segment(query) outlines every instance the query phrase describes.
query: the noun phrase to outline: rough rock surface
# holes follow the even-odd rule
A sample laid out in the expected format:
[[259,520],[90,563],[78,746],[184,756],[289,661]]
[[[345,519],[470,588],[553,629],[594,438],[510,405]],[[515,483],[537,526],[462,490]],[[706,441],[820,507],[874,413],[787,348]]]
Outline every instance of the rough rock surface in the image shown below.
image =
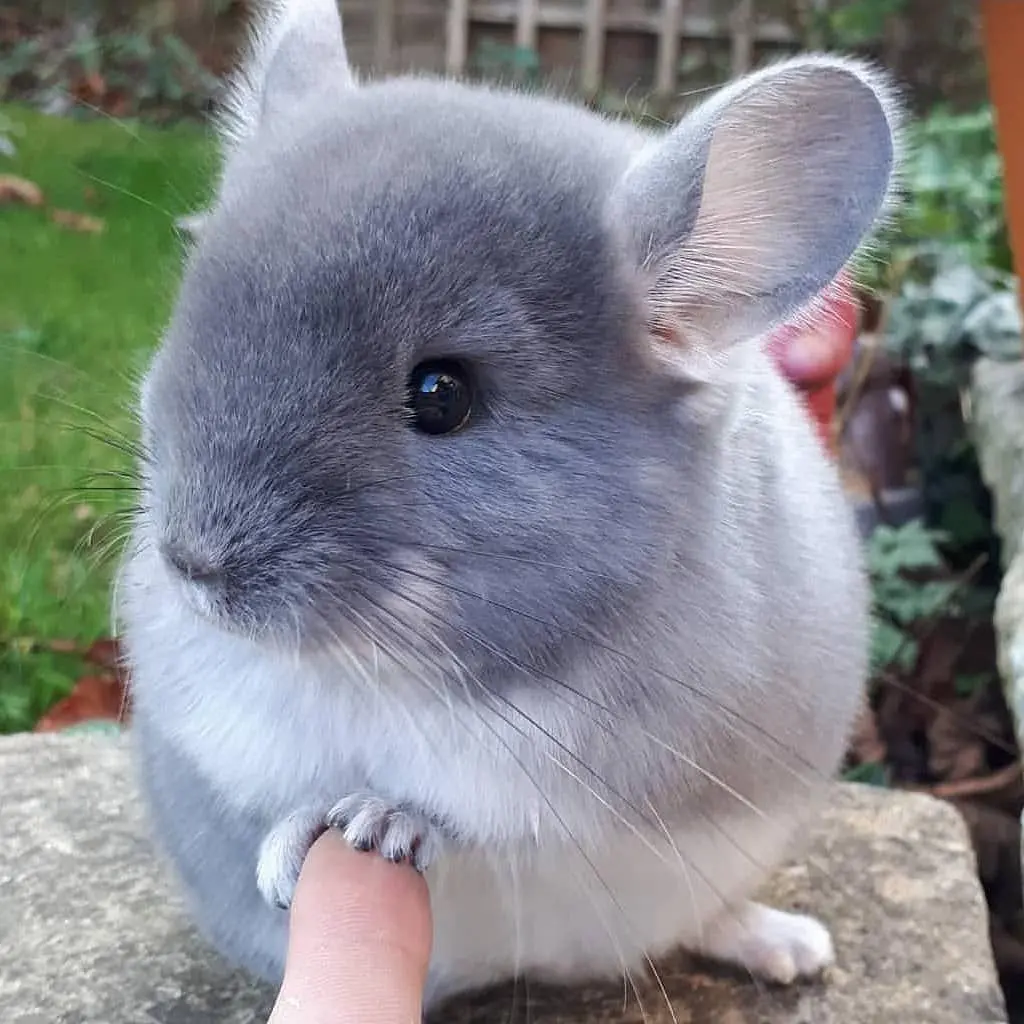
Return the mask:
[[[0,740],[0,784],[3,838],[0,853],[0,1018],[6,1024],[128,1024],[240,1024],[267,1019],[271,995],[224,966],[194,935],[148,843],[123,739],[84,734],[12,737]],[[679,1024],[998,1024],[1006,1019],[987,940],[986,913],[964,827],[953,808],[925,797],[841,785],[804,858],[778,875],[765,895],[777,905],[817,913],[833,928],[840,962],[829,980],[788,990],[770,989],[740,975],[679,960],[662,966],[662,978]],[[622,985],[576,992],[521,985],[468,999],[441,1014],[446,1024],[530,1021],[534,1024],[591,1024],[645,1020],[634,999],[624,1000]],[[647,1022],[663,1024],[674,1019],[655,985],[641,990]]]
[[973,433],[983,477],[994,498],[996,527],[1003,544],[1004,577],[995,613],[1000,673],[1004,682],[1008,704],[1014,716],[1019,740],[1024,746],[1024,361],[1000,361],[981,359],[974,367],[972,398]]

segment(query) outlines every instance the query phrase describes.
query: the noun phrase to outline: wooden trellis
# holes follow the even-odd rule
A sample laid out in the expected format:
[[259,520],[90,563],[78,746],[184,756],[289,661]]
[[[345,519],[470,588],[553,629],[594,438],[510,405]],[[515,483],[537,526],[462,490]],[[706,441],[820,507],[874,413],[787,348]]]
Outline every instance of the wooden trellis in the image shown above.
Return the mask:
[[[413,66],[460,75],[471,65],[473,36],[488,31],[502,32],[516,48],[542,52],[542,40],[552,36],[578,38],[571,60],[573,76],[583,93],[595,94],[605,85],[611,49],[617,39],[644,37],[655,42],[648,69],[650,91],[667,97],[677,92],[682,46],[693,43],[728,46],[730,72],[738,75],[753,66],[757,46],[788,47],[794,39],[787,25],[761,16],[756,0],[528,0],[341,0],[343,14],[356,18],[363,29],[359,56],[377,72],[389,72],[410,61],[399,56],[399,36],[419,33]],[[415,20],[417,29],[402,28]]]

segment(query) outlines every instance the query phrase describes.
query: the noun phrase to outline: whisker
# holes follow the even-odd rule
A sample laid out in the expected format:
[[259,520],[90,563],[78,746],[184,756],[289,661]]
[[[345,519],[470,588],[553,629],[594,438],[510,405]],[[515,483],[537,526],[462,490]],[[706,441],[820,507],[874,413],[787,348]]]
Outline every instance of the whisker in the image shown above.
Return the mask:
[[[666,859],[646,837],[607,801],[602,798],[594,789],[549,752],[544,752],[547,759],[586,790],[638,839],[651,852],[665,864]],[[629,922],[623,907],[565,822],[559,817],[559,823],[588,864],[600,884],[623,919]],[[500,701],[523,717],[536,728],[550,736],[539,724],[512,702],[486,687],[479,679],[471,675],[471,679],[491,698]],[[665,1003],[674,1024],[679,1024],[673,1007],[656,966],[645,950],[643,956],[664,998]],[[506,717],[492,708],[492,712],[527,739],[529,738]],[[645,1021],[646,1015],[639,992],[630,975],[630,981]],[[621,965],[626,968],[620,946],[618,950]],[[546,801],[551,810],[551,801]],[[596,905],[592,903],[593,909],[597,910]]]
[[75,499],[74,494],[57,492],[50,495],[43,500],[36,512],[35,522],[23,542],[18,546],[19,554],[26,555],[33,550],[36,540],[44,526],[48,526],[50,521],[57,513],[71,504]]
[[[0,467],[0,473],[10,473],[56,471],[66,471],[79,468],[73,465],[52,463],[48,464],[40,464],[28,464]],[[116,472],[115,471],[106,471],[112,474]]]
[[522,556],[506,553],[427,543],[420,541],[416,541],[416,547],[426,550],[434,550],[469,556],[502,560],[543,568],[548,570],[563,569],[583,572],[587,575],[596,578],[605,579],[618,582],[617,578],[608,573],[592,569],[576,567],[554,562],[532,559]]
[[[113,124],[149,153],[158,157],[166,170],[171,171],[164,160],[160,159],[158,153],[137,130],[133,129],[129,123],[66,89],[58,88],[58,91],[67,99]],[[164,183],[178,201],[186,206],[184,198],[175,185],[173,179],[169,172]]]
[[[5,339],[3,334],[0,334],[0,356],[7,355],[30,358],[39,362],[47,364],[63,372],[72,374],[93,389],[109,397],[109,380],[95,375],[70,362]],[[41,391],[36,392],[37,396],[48,401],[58,401],[55,395]]]
[[[628,920],[623,909],[595,865],[555,807],[534,776],[500,733],[481,715],[476,703],[470,699],[467,691],[466,707],[471,711],[477,721],[490,732],[531,784],[559,826],[579,853],[624,920]],[[591,896],[591,906],[600,919],[617,951],[622,968],[637,999],[643,1018],[647,1019],[639,989],[627,967],[622,951],[603,915]],[[378,611],[397,622],[417,639],[421,639],[417,632],[390,610],[377,605]],[[425,680],[419,671],[410,669],[399,660],[398,665],[405,668],[413,678],[425,683],[436,695],[436,689]],[[468,672],[452,651],[447,654],[463,673]],[[509,721],[492,707],[491,712],[514,728]],[[675,1014],[669,1002],[669,1010],[675,1023]],[[460,682],[465,690],[465,680],[459,676]],[[367,601],[367,595],[360,593],[361,598]],[[652,970],[656,970],[648,958]],[[393,595],[404,599],[401,595]]]
[[133,441],[125,437],[111,434],[105,434],[91,427],[80,424],[61,423],[56,425],[62,429],[83,434],[104,445],[122,453],[134,461],[144,463],[152,460],[150,454],[140,442]]
[[85,494],[132,494],[140,492],[142,489],[139,485],[119,484],[117,485],[75,485],[67,490],[74,496]]
[[675,852],[689,891],[694,917],[698,931],[698,941],[702,947],[704,943],[704,931],[703,922],[699,913],[696,896],[696,892],[690,875],[688,862],[683,856],[674,838],[652,801],[648,799],[647,803],[652,813],[658,821],[663,833]]
[[[455,707],[450,694],[446,689],[440,689],[428,682],[421,672],[411,673],[409,667],[383,644],[382,648],[389,657],[422,685],[426,686],[435,697],[447,708],[452,725],[460,724],[467,728],[464,721],[456,716]],[[409,628],[399,617],[364,593],[360,593],[361,599],[371,606],[378,614],[406,629]],[[410,630],[414,639],[421,639],[415,632]]]
[[[454,626],[462,635],[481,646],[514,668],[550,682],[565,690],[613,718],[616,714],[612,709],[560,679],[510,655],[471,631],[459,626]],[[761,818],[765,817],[764,813],[747,798],[696,761],[641,726],[635,726],[644,738],[650,740],[704,777],[707,781],[720,788],[738,802]],[[592,713],[588,717],[611,735],[615,735],[614,730]],[[553,694],[557,699],[561,699],[571,707],[576,707],[561,694]]]
[[[499,701],[520,717],[590,774],[644,823],[651,824],[646,815],[613,787],[589,765],[514,702],[486,686],[452,651],[442,644],[452,662],[492,701]],[[703,923],[696,906],[696,896],[690,872],[696,874],[720,903],[720,912],[739,920],[734,906],[708,877],[691,861],[687,860],[653,803],[648,798],[647,803],[660,831],[665,837],[682,871],[694,906],[694,920],[698,929],[698,942],[703,939]],[[584,789],[665,865],[668,860],[645,836],[590,785],[550,752],[542,751],[546,759]],[[515,667],[548,679],[610,714],[610,710],[554,677],[548,676],[508,655],[495,646],[464,629],[447,624]],[[747,850],[725,829],[704,812],[699,812],[701,817],[750,864],[761,872],[770,872],[775,865],[766,865]],[[414,598],[385,588],[393,595],[441,624],[446,624],[435,612]],[[703,772],[713,781],[720,783],[747,808],[764,819],[764,812],[709,773]],[[526,733],[505,715],[491,705],[491,712],[523,738],[529,739]],[[673,1012],[666,990],[653,962],[647,957],[647,962],[669,1008]],[[624,918],[625,913],[595,867],[596,877]],[[819,867],[827,879],[841,891],[849,891],[847,886]],[[579,844],[563,819],[558,818],[560,825],[578,848]],[[532,777],[528,775],[549,808],[553,809],[550,800]],[[593,721],[613,735],[612,729],[595,716],[590,715]],[[704,772],[700,765],[687,759],[687,763]],[[645,730],[640,730],[650,739],[661,742]],[[502,745],[514,757],[508,745],[502,741]],[[675,748],[663,743],[671,753]],[[639,993],[633,987],[639,1001]]]
[[173,214],[164,207],[129,189],[80,169],[76,170],[80,176],[108,190],[121,194],[138,202],[160,213],[173,222],[175,218]]
[[[595,777],[597,781],[647,824],[643,813],[621,794],[565,744],[523,710],[502,695],[496,693],[475,676],[454,653],[448,650],[448,655],[481,689],[495,700],[499,700],[522,717],[534,728],[559,749]],[[406,602],[435,621],[445,624],[443,620],[423,604],[410,596],[391,591],[392,595]],[[582,785],[628,827],[634,828],[594,790],[582,780],[575,779]],[[522,736],[528,739],[526,735],[507,719],[503,719]],[[550,758],[560,767],[565,768],[554,758]],[[481,644],[487,643],[481,640]]]
[[[639,808],[615,788],[583,759],[512,701],[493,691],[470,673],[479,686],[494,698],[501,701],[525,719],[534,728],[589,773],[616,798],[635,814],[643,824],[654,825]],[[549,679],[614,717],[613,711],[553,676],[548,676],[507,655],[496,646],[462,627],[454,626],[460,633],[520,670]],[[765,818],[764,812],[712,773],[666,744],[658,741],[668,751],[676,754],[688,767],[692,767],[761,818]],[[558,759],[546,754],[558,767],[570,775],[664,862],[664,858],[643,835],[588,784],[573,774]],[[704,812],[702,817],[757,869],[767,870],[766,866],[758,862],[723,828]],[[439,616],[420,602],[408,595],[396,595],[434,620],[446,624]],[[691,864],[692,868],[724,905],[727,901],[710,880]],[[587,716],[612,736],[616,735],[613,729],[592,713]],[[559,697],[575,710],[581,710],[559,694],[552,694]],[[681,856],[674,841],[666,830],[668,841]],[[639,729],[646,738],[656,739],[644,729]],[[661,829],[665,830],[664,823],[660,817],[656,819]],[[451,658],[458,660],[452,652]],[[463,665],[462,671],[469,672]]]
[[[448,623],[448,626],[489,651],[512,667],[547,680],[575,695],[585,702],[614,717],[612,710],[561,680],[511,656],[493,644],[463,627]],[[717,785],[746,808],[762,819],[766,818],[765,813],[744,796],[692,759],[688,758],[674,747],[642,727],[636,726],[643,736],[680,758],[688,767],[692,767],[712,783]],[[481,682],[477,681],[487,692],[504,701],[581,765],[615,796],[620,799],[644,822],[646,817],[637,808],[613,789],[603,778],[516,705],[495,694]],[[772,870],[772,866],[764,864],[741,845],[732,835],[704,811],[699,815],[740,854],[747,862],[760,871],[765,872]],[[692,862],[686,862],[722,903],[727,913],[733,912],[722,894]],[[395,594],[402,599],[411,604],[424,614],[446,625],[435,612],[410,596]],[[681,858],[681,851],[648,799],[649,804],[669,842]],[[591,712],[587,716],[610,735],[617,735],[610,726]],[[848,891],[846,885],[826,873],[832,883],[841,891]],[[635,832],[634,827],[609,807],[610,811],[628,828]],[[787,766],[754,744],[755,748],[783,767]],[[600,802],[605,803],[584,781],[577,779],[579,783],[589,790]],[[555,692],[554,697],[561,699],[576,710],[583,710]],[[556,759],[550,758],[563,770],[567,769]],[[687,873],[688,884],[693,895],[692,884]],[[451,657],[457,661],[456,657],[452,652]],[[819,773],[820,778],[827,778]]]
[[[459,595],[481,601],[485,604],[545,627],[557,629],[563,634],[593,645],[623,660],[627,663],[683,688],[710,704],[713,710],[724,713],[747,726],[812,771],[817,778],[821,774],[815,766],[762,727],[734,709],[724,704],[707,691],[695,684],[674,676],[652,665],[646,664],[607,643],[599,637],[586,635],[488,597],[456,586],[444,580],[417,572],[406,567],[380,560],[381,564],[394,571],[406,574]],[[760,751],[805,785],[811,785],[801,774],[766,751]],[[743,737],[749,742],[754,742],[748,737]]]
[[[101,428],[109,431],[112,427],[110,415],[103,415],[95,410],[73,401],[62,394],[41,391],[36,394],[40,398],[86,417],[96,423]],[[133,422],[137,421],[137,412],[133,405],[124,400],[119,400],[116,404],[119,408],[120,413],[127,419]],[[66,429],[78,429],[78,425],[64,424]],[[118,434],[127,443],[129,440],[124,434]],[[144,450],[140,443],[139,450]]]

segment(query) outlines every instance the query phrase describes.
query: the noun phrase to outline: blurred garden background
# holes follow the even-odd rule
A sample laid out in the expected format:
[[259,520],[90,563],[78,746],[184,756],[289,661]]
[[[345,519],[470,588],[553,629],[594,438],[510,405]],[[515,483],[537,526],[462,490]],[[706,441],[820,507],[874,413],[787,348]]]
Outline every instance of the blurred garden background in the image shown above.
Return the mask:
[[[995,118],[990,102],[979,4],[973,0],[616,0],[549,3],[451,0],[341,0],[351,58],[366,76],[413,70],[460,74],[571,94],[613,116],[634,117],[655,130],[731,77],[787,53],[824,48],[870,56],[897,75],[912,111],[903,209],[880,242],[853,297],[858,309],[828,411],[828,432],[863,527],[874,584],[873,674],[846,766],[848,778],[921,788],[957,802],[971,826],[992,911],[993,938],[1012,1004],[1023,973],[1018,820],[1024,800],[1018,748],[1000,680],[994,613],[1005,562],[971,427],[971,376],[977,360],[1019,362],[1022,341]],[[133,389],[169,313],[185,251],[184,217],[208,203],[218,155],[207,120],[240,47],[251,10],[242,0],[0,0],[0,733],[113,721],[124,712],[125,687],[110,626],[110,580],[133,502]]]

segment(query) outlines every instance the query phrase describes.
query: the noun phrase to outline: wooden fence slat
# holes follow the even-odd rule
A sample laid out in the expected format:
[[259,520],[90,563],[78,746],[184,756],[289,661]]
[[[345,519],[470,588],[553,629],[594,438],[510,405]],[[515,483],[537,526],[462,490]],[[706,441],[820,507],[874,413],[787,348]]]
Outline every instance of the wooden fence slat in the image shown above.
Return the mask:
[[[621,10],[612,9],[605,16],[605,31],[646,33],[659,36],[663,19],[663,11],[651,11],[638,8]],[[580,29],[585,25],[586,9],[578,6],[550,5],[532,0],[528,0],[535,13],[535,28]],[[469,5],[469,19],[477,24],[509,25],[518,23],[521,0],[474,0]],[[684,15],[680,19],[680,35],[695,40],[719,40],[723,38],[721,19],[705,15]],[[768,43],[792,43],[795,39],[790,29],[782,22],[766,22],[757,28],[756,41]]]
[[516,16],[515,45],[520,48],[533,50],[537,49],[537,37],[539,24],[540,6],[539,0],[518,0],[518,10]]
[[[617,33],[654,35],[658,47],[653,80],[655,94],[668,99],[677,92],[682,41],[730,43],[733,74],[739,74],[752,68],[756,44],[793,44],[793,32],[781,21],[757,21],[755,0],[734,0],[727,30],[719,17],[689,12],[688,0],[663,0],[658,4],[613,5],[606,0],[578,0],[574,3],[540,0],[446,0],[445,66],[449,75],[460,76],[466,73],[471,27],[499,26],[512,33],[516,47],[538,51],[541,31],[547,29],[576,31],[581,35],[580,79],[583,93],[594,96],[604,83],[609,37]],[[379,0],[372,6],[375,28],[375,62],[386,71],[394,61],[395,23],[401,20],[397,0]]]
[[683,0],[662,0],[662,9],[658,37],[658,48],[655,75],[655,92],[663,97],[670,96],[676,92],[680,47],[681,25],[683,16]]
[[449,75],[457,77],[465,73],[468,54],[468,37],[470,14],[470,0],[448,0],[448,11],[446,31],[446,68]]
[[377,0],[374,18],[374,62],[377,73],[382,75],[388,73],[392,68],[394,57],[395,13],[395,0]]
[[581,77],[582,86],[585,94],[591,96],[596,95],[601,86],[603,78],[604,49],[606,33],[605,19],[606,11],[606,0],[587,0],[586,21],[583,30],[583,51]]
[[750,71],[753,65],[753,57],[755,37],[756,14],[753,0],[736,0],[730,15],[731,57],[731,73],[733,77],[738,77]]

